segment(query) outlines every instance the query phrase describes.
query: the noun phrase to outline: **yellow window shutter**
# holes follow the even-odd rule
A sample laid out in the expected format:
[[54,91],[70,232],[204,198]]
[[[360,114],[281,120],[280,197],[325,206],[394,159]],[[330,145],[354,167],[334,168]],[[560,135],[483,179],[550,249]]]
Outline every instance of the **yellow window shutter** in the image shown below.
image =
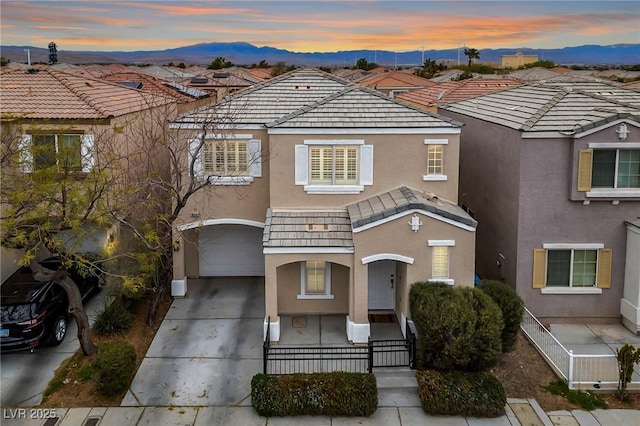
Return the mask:
[[577,191],[591,191],[592,169],[593,149],[587,149],[579,151],[578,164],[577,187]]
[[612,249],[600,249],[598,255],[598,262],[597,285],[598,288],[611,288],[611,277],[612,255]]
[[546,249],[534,249],[533,262],[533,275],[532,284],[533,288],[544,288],[546,280]]

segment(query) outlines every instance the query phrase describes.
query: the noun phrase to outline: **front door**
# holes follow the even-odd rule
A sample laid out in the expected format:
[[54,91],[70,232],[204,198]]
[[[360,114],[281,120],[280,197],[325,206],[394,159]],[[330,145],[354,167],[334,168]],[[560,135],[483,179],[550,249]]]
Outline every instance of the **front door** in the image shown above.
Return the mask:
[[368,267],[368,310],[394,310],[395,277],[395,261],[386,260],[371,262]]

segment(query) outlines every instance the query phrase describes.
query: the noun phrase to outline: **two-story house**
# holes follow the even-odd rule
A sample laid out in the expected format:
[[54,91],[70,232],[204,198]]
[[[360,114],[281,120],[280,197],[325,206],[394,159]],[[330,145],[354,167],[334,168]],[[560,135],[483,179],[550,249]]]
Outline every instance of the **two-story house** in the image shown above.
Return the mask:
[[640,213],[640,93],[601,83],[579,82],[557,82],[526,85],[442,106],[440,113],[465,124],[460,151],[460,204],[479,221],[476,255],[478,272],[484,277],[503,279],[515,288],[534,315],[542,319],[574,321],[587,318],[593,321],[622,322],[634,332],[640,331],[640,250],[637,238],[637,218]]
[[346,314],[345,331],[350,342],[366,342],[370,333],[369,310],[393,312],[401,320],[410,316],[408,298],[411,283],[428,280],[444,281],[452,285],[473,286],[476,222],[457,205],[460,124],[397,102],[376,91],[351,85],[346,81],[314,69],[298,69],[237,94],[211,108],[204,108],[175,120],[174,127],[193,130],[190,146],[202,146],[194,172],[213,179],[214,184],[192,197],[174,231],[180,250],[174,253],[174,287],[184,289],[188,278],[216,276],[264,276],[266,318],[272,340],[279,340],[281,315],[309,314]]
[[[135,158],[147,157],[148,153],[143,151],[144,138],[150,138],[153,126],[175,115],[175,99],[148,93],[128,87],[80,75],[57,71],[48,66],[43,68],[2,72],[1,83],[2,108],[0,119],[2,126],[3,154],[20,151],[20,173],[30,173],[40,168],[60,167],[69,168],[81,178],[96,166],[100,153],[117,150],[123,162],[121,169],[126,176],[136,172]],[[76,234],[82,235],[74,240],[70,234],[64,237],[74,250],[99,252],[104,249],[112,233],[102,227],[85,224],[87,229]],[[22,253],[2,247],[2,281],[18,268],[16,261]],[[8,170],[3,168],[3,179],[8,178]],[[3,199],[2,208],[8,207]]]

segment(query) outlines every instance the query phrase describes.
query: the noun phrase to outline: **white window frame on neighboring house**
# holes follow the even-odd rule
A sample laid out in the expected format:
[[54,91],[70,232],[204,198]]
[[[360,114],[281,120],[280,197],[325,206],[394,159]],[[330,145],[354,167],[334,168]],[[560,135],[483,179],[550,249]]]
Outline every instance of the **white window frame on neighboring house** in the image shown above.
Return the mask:
[[448,145],[448,139],[425,139],[424,143],[427,147],[426,173],[423,177],[423,181],[447,181],[448,178],[444,171],[444,160],[445,146]]
[[201,138],[196,138],[189,140],[189,164],[196,157],[193,163],[194,175],[201,179],[209,178],[213,185],[247,185],[253,182],[254,178],[262,176],[262,163],[261,140],[252,138],[252,135],[235,135],[223,137],[213,136],[207,137],[203,142]]
[[[36,170],[40,170],[55,166],[59,168],[64,168],[62,154],[65,150],[65,142],[71,138],[77,139],[77,152],[74,156],[75,163],[69,170],[80,173],[86,173],[90,172],[94,165],[94,139],[93,135],[80,133],[57,133],[54,131],[45,131],[36,133],[23,135],[19,143],[19,148],[21,157],[20,162],[22,168],[24,172],[30,173]],[[52,139],[45,142],[52,144],[51,149],[52,159],[51,164],[45,165],[38,165],[38,149],[36,149],[36,145],[39,138],[45,138]]]
[[[621,156],[624,156],[631,152],[636,156],[640,154],[640,143],[630,142],[622,142],[620,143],[588,143],[588,149],[583,149],[578,152],[577,183],[576,191],[585,193],[587,198],[596,197],[633,198],[640,197],[640,186],[625,186],[620,184],[620,180],[623,174],[621,163]],[[598,182],[598,167],[605,167],[601,164],[596,163],[597,158],[595,158],[605,152],[613,153],[615,158],[613,162],[610,162],[608,167],[613,166],[613,170],[609,169],[606,174],[610,175],[611,185]],[[638,166],[637,158],[630,163]],[[630,174],[635,175],[632,171]]]
[[[543,249],[534,249],[533,270],[533,287],[541,290],[542,294],[601,294],[603,288],[611,288],[611,259],[612,253],[611,249],[606,249],[602,243],[576,243],[572,244],[556,243],[543,244]],[[559,275],[557,271],[564,272],[567,276],[566,284],[550,284],[550,274]],[[557,264],[568,266],[568,271],[555,269],[550,263],[550,255],[557,256],[564,255],[564,259],[557,257]],[[587,285],[579,284],[580,279],[584,279],[591,276],[594,283]],[[595,259],[584,259],[584,254],[593,257],[595,253]]]
[[450,248],[455,246],[455,240],[428,240],[428,245],[431,249],[432,278],[428,279],[429,282],[442,282],[453,286],[455,283],[454,279],[450,278],[451,252]]
[[[300,291],[296,299],[334,299],[334,296],[331,292],[331,263],[327,261],[310,260],[300,262]],[[311,290],[308,288],[309,280],[309,275],[307,275],[313,271],[317,272],[322,269],[322,272],[324,280],[324,289],[320,292]],[[323,264],[322,268],[316,268],[319,264]],[[315,269],[311,268],[315,266]]]
[[295,185],[303,186],[306,193],[311,194],[358,194],[364,190],[364,186],[373,184],[373,145],[365,145],[363,140],[305,140],[303,145],[295,145]]

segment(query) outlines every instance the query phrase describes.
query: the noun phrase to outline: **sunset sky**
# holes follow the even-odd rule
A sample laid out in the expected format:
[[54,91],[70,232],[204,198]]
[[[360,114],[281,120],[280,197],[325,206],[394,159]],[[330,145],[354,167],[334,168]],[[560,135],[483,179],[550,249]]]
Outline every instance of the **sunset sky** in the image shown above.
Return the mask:
[[324,52],[361,49],[404,51],[454,48],[460,44],[476,48],[557,48],[590,44],[640,43],[640,1],[628,1],[395,1],[231,1],[1,1],[0,5],[0,44],[5,45],[45,47],[53,40],[60,50],[130,51],[139,50],[160,50],[200,43],[244,41],[259,46],[268,46],[300,52]]

